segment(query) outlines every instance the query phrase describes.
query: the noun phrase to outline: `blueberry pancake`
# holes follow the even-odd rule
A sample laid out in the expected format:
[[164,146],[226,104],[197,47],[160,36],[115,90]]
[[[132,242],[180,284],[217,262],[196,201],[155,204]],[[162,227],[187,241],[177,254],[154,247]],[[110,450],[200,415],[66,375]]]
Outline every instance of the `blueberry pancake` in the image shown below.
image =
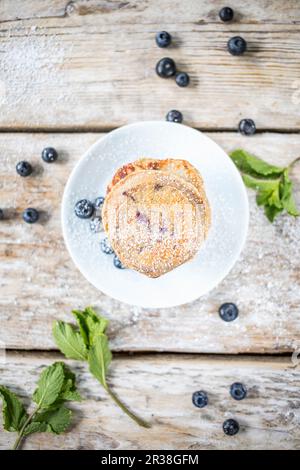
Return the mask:
[[203,242],[206,229],[206,207],[207,203],[193,184],[181,176],[158,170],[140,170],[128,172],[127,177],[121,177],[112,187],[106,197],[102,214],[104,227],[113,248],[123,265],[151,277],[157,277],[171,270],[194,257]]
[[211,221],[211,216],[210,207],[206,196],[203,179],[195,167],[185,160],[167,158],[169,159],[160,160],[147,158],[143,158],[136,161],[124,165],[118,169],[107,189],[108,194],[118,182],[134,172],[149,170],[154,170],[167,172],[176,175],[180,176],[195,186],[204,202],[205,222],[204,235],[207,236]]

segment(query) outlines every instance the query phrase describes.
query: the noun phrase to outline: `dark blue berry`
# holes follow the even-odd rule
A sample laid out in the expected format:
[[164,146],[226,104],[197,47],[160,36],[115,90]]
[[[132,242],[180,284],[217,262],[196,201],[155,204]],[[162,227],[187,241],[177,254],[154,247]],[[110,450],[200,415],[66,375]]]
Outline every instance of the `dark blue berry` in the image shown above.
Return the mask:
[[39,213],[36,209],[32,208],[27,208],[23,213],[23,220],[27,223],[32,224],[38,221],[39,217]]
[[115,256],[114,254],[113,262],[114,266],[119,269],[125,269],[125,265],[124,267],[121,261],[116,254]]
[[181,112],[176,110],[172,110],[168,112],[166,116],[166,120],[170,122],[181,123],[182,123],[183,119],[183,116]]
[[4,218],[4,213],[2,209],[0,207],[0,220],[3,220]]
[[42,159],[47,163],[51,163],[57,160],[58,156],[57,152],[54,148],[50,147],[46,147],[48,148],[44,148],[42,152]]
[[230,54],[238,56],[238,55],[242,55],[246,50],[247,48],[247,44],[245,40],[242,37],[238,36],[237,36],[230,38],[227,44],[228,52],[229,50]]
[[247,391],[247,390],[245,386],[241,383],[233,383],[230,388],[230,393],[233,399],[234,398],[236,400],[243,400],[245,397],[246,399]]
[[100,243],[101,251],[106,254],[109,255],[114,253],[114,251],[111,246],[107,238],[103,238]]
[[82,219],[86,219],[91,217],[93,214],[94,210],[94,206],[91,202],[86,199],[84,199],[79,201],[78,201],[75,206],[75,212],[76,216]]
[[176,72],[176,66],[174,60],[170,58],[165,57],[167,58],[163,58],[157,63],[156,68],[156,74],[163,78],[168,78],[174,76]]
[[233,436],[237,434],[239,431],[239,425],[237,421],[233,419],[227,419],[223,424],[223,430],[225,434],[229,436]]
[[104,202],[105,198],[103,197],[99,197],[95,199],[94,204],[95,208],[98,208],[102,206]]
[[199,408],[203,408],[203,407],[207,406],[208,402],[208,397],[206,392],[202,391],[197,391],[193,393],[192,397],[192,401],[195,406]]
[[19,175],[23,177],[25,177],[29,176],[32,172],[32,167],[30,163],[26,161],[20,161],[16,166],[16,170]]
[[247,135],[247,136],[255,134],[256,130],[256,127],[254,121],[251,119],[242,119],[239,124],[239,130],[242,135]]
[[188,74],[184,72],[180,72],[176,74],[176,79],[175,79],[178,86],[183,87],[187,87],[189,85],[190,79]]
[[235,320],[238,316],[239,311],[236,305],[232,303],[225,303],[221,305],[219,309],[219,314],[222,319],[227,322],[230,322]]
[[90,229],[93,233],[97,233],[103,231],[102,217],[93,217],[90,221]]
[[229,7],[224,7],[219,11],[219,15],[220,19],[224,22],[227,22],[232,20],[234,16],[234,11]]
[[169,33],[165,31],[161,31],[156,34],[156,43],[160,48],[164,48],[169,46],[171,42],[172,38],[170,34]]

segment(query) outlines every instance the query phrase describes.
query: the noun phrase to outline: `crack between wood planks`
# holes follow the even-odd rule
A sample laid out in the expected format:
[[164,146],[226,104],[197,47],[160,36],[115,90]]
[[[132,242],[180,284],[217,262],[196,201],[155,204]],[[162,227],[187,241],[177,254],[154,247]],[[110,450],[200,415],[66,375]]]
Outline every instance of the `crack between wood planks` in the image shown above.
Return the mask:
[[[11,134],[15,133],[34,134],[71,134],[82,133],[80,134],[89,133],[107,133],[126,125],[126,122],[117,126],[104,125],[96,126],[85,126],[71,127],[67,126],[57,127],[24,127],[19,128],[9,127],[0,127],[0,134]],[[256,134],[270,133],[281,134],[300,134],[300,128],[273,128],[261,128],[256,130]],[[197,130],[209,133],[220,133],[233,132],[238,134],[237,128],[231,127],[197,127],[189,126]],[[133,124],[132,122],[127,124]]]
[[[213,360],[221,360],[226,358],[226,360],[247,360],[252,359],[265,360],[284,359],[291,358],[292,352],[265,352],[259,353],[255,352],[239,353],[213,353],[181,351],[174,351],[168,350],[164,351],[146,350],[135,351],[129,350],[124,350],[120,351],[112,351],[115,358],[126,358],[130,357],[134,358],[138,358],[154,356],[158,357],[177,356],[194,358],[193,357],[205,358]],[[6,348],[6,353],[13,355],[24,354],[33,356],[40,355],[57,355],[57,357],[62,357],[62,354],[56,349],[49,349],[45,350],[39,349],[21,349],[11,348],[13,349]]]

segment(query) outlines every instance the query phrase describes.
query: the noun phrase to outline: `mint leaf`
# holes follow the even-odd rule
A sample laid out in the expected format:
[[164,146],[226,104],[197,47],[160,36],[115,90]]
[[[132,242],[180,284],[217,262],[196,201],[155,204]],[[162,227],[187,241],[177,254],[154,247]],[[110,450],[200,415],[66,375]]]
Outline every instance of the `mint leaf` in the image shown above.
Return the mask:
[[284,170],[284,168],[268,164],[268,163],[242,149],[238,149],[230,153],[230,156],[234,162],[241,172],[251,175],[255,177],[263,176],[268,177],[273,177],[280,176]]
[[68,358],[78,360],[87,360],[87,348],[84,340],[80,332],[76,331],[74,326],[70,324],[66,323],[62,321],[55,321],[53,328],[53,335],[57,345],[61,352]]
[[57,362],[52,365],[46,368],[42,373],[38,382],[38,386],[33,395],[33,400],[37,403],[39,408],[46,408],[53,404],[59,397],[65,380],[64,369],[61,362]]
[[2,404],[3,421],[3,425],[5,430],[11,432],[20,430],[25,422],[27,418],[27,414],[25,410],[24,406],[17,396],[6,387],[0,385],[0,398],[2,398],[3,406]]
[[289,171],[293,164],[300,160],[300,158],[296,159],[286,168],[271,165],[241,149],[234,151],[230,154],[231,158],[242,173],[243,180],[246,186],[257,191],[256,200],[258,206],[264,206],[265,214],[269,221],[273,222],[278,215],[285,210],[289,214],[293,216],[299,216],[300,214],[297,209],[293,195],[293,184],[289,177]]
[[25,437],[31,434],[35,433],[39,433],[46,432],[47,430],[47,423],[33,422],[32,422],[26,426],[23,432],[23,436]]
[[265,210],[265,214],[270,222],[273,222],[278,214],[283,211],[275,206],[270,206],[266,205],[264,209]]
[[[150,425],[130,411],[110,388],[106,380],[107,371],[112,359],[112,355],[109,346],[108,339],[105,333],[108,323],[107,319],[97,314],[92,307],[88,307],[83,310],[74,310],[72,312],[76,319],[79,327],[78,333],[72,325],[62,322],[56,322],[53,329],[53,334],[57,344],[61,351],[69,358],[84,360],[88,362],[90,371],[97,379],[117,405],[133,420],[141,426],[146,427],[150,427]],[[66,391],[63,396],[67,399],[68,395]]]
[[63,363],[62,363],[64,370],[64,382],[59,396],[59,400],[64,401],[81,401],[82,399],[76,388],[75,378],[75,374],[71,372],[71,370]]
[[108,368],[112,359],[112,355],[108,345],[108,341],[107,336],[103,334],[94,338],[94,342],[92,346],[89,351],[88,360],[89,364],[89,368],[92,374],[97,378],[104,388],[108,387],[107,386],[106,381],[106,376]]
[[95,310],[91,307],[86,307],[83,311],[79,310],[73,310],[72,312],[76,319],[78,323],[81,334],[86,346],[89,348],[93,341],[94,335],[98,334],[105,333],[106,329],[108,325],[108,320],[101,316],[96,314]]
[[67,430],[67,429],[71,423],[72,415],[72,411],[63,405],[58,405],[60,406],[53,407],[37,414],[34,419],[33,424],[36,423],[40,425],[41,429],[46,427],[46,432],[51,432],[56,434],[60,434]]
[[299,216],[300,214],[298,210],[297,209],[295,201],[293,195],[293,184],[289,177],[288,172],[288,170],[284,170],[282,181],[280,185],[281,197],[284,209],[291,215],[294,216]]
[[280,179],[268,180],[255,178],[251,176],[247,175],[242,175],[243,180],[246,186],[252,189],[263,191],[273,192],[278,186],[279,188]]

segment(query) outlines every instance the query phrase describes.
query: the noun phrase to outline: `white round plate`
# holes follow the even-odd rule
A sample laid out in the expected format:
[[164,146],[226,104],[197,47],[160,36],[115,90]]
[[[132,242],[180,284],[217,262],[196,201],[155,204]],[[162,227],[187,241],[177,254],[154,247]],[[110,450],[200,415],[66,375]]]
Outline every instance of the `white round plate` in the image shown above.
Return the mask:
[[[248,200],[245,188],[239,173],[226,153],[207,136],[196,130],[180,124],[161,121],[137,123],[125,126],[111,132],[94,144],[84,155],[71,173],[64,192],[62,206],[62,225],[65,242],[75,264],[90,283],[109,296],[130,304],[150,308],[159,308],[170,307],[193,301],[214,288],[228,273],[238,258],[246,238],[249,214]],[[113,266],[113,255],[105,255],[100,249],[99,240],[104,237],[104,233],[92,233],[90,229],[90,221],[77,218],[74,213],[74,206],[78,200],[85,198],[93,201],[96,197],[105,195],[107,185],[118,167],[142,157],[164,159],[169,157],[186,159],[199,170],[204,180],[207,194],[212,209],[212,223],[207,240],[193,260],[156,279],[152,279],[132,270],[120,270]]]

